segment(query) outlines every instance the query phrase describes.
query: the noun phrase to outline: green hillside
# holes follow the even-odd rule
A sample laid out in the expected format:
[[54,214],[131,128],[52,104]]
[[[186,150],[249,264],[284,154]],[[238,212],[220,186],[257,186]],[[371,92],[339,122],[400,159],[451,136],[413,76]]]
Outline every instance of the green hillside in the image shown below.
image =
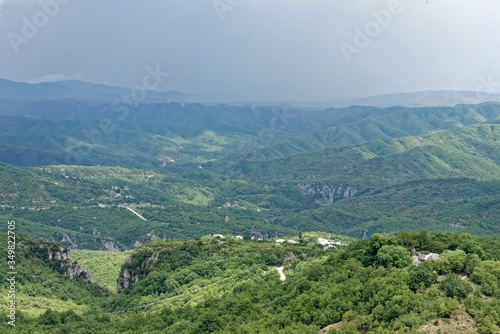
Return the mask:
[[[69,250],[56,243],[31,239],[16,233],[15,238],[16,243],[14,252],[15,270],[15,290],[13,298],[8,298],[10,285],[2,284],[0,302],[2,306],[2,320],[1,325],[5,334],[10,327],[7,323],[7,307],[13,299],[16,305],[16,328],[23,327],[28,327],[32,324],[37,323],[31,320],[42,315],[48,310],[58,310],[65,314],[64,316],[70,318],[76,318],[93,307],[95,301],[102,297],[109,295],[108,291],[94,284],[86,283],[79,275],[70,280],[66,273],[71,264],[71,260],[65,261],[64,256],[69,254]],[[0,263],[1,272],[0,277],[4,283],[12,276],[7,265],[7,242],[1,244],[1,251],[5,260]],[[63,257],[57,259],[57,254]]]
[[500,200],[498,196],[500,189],[500,181],[479,181],[468,179],[438,179],[413,181],[393,186],[369,189],[352,198],[335,202],[330,205],[314,209],[305,210],[295,215],[285,218],[284,225],[300,229],[307,228],[351,235],[357,237],[362,237],[377,232],[393,233],[401,229],[412,231],[426,230],[439,232],[446,231],[455,232],[462,231],[483,236],[498,235],[500,231],[497,224],[500,211]]
[[[441,130],[415,136],[377,140],[363,144],[317,150],[312,149],[307,153],[287,153],[287,158],[248,160],[231,154],[211,163],[202,164],[170,162],[161,167],[144,168],[60,165],[31,168],[0,165],[2,215],[21,221],[21,232],[32,236],[61,242],[73,248],[124,250],[153,239],[197,238],[207,234],[280,236],[297,235],[298,231],[319,230],[359,237],[378,232],[393,232],[398,230],[465,231],[479,235],[498,234],[500,179],[500,125],[496,123],[483,123],[450,130]],[[211,150],[200,151],[200,147],[193,147],[194,152],[213,154]]]
[[[359,237],[376,232],[393,232],[403,228],[407,230],[454,231],[464,230],[478,235],[489,235],[498,233],[496,223],[499,219],[500,169],[500,126],[494,122],[451,130],[443,130],[415,137],[380,140],[361,145],[332,149],[263,162],[240,162],[230,167],[233,174],[247,176],[257,181],[285,184],[290,188],[300,188],[320,206],[284,218],[284,226],[300,229],[314,229],[347,234]],[[342,193],[348,188],[357,190],[346,198]]]
[[[285,199],[285,195],[263,189],[260,184],[243,179],[228,178],[204,171],[180,175],[160,170],[142,170],[117,167],[88,167],[54,166],[35,169],[19,168],[0,164],[0,172],[4,173],[3,209],[0,213],[6,219],[15,219],[20,222],[19,231],[35,237],[62,242],[73,248],[102,249],[129,249],[135,244],[158,238],[169,239],[192,238],[214,233],[250,235],[252,231],[272,236],[297,234],[296,230],[273,224],[270,220],[276,215],[286,212],[297,212],[302,208],[307,208],[309,200],[296,189],[297,199],[293,201]],[[229,201],[233,203],[231,207],[220,207]],[[295,204],[304,199],[304,204]],[[289,208],[282,206],[288,202]],[[137,216],[131,209],[142,216]]]
[[461,105],[452,107],[413,108],[395,107],[391,108],[353,107],[338,109],[314,110],[296,108],[289,106],[243,106],[166,103],[162,104],[124,105],[118,108],[108,104],[70,100],[56,101],[31,101],[0,100],[0,121],[5,125],[0,136],[0,161],[19,166],[38,166],[63,164],[80,165],[118,165],[126,167],[156,167],[173,161],[175,166],[190,163],[202,164],[226,159],[235,160],[254,160],[273,159],[335,147],[357,145],[381,139],[398,138],[421,135],[426,132],[448,129],[454,129],[498,120],[500,116],[499,104]]
[[[57,271],[61,262],[47,259],[46,251],[55,245],[27,239],[18,240],[19,258],[27,260],[19,262],[16,333],[139,333],[319,333],[322,328],[325,333],[424,333],[431,329],[443,331],[491,333],[499,330],[498,302],[500,271],[500,241],[496,239],[482,239],[465,234],[402,233],[393,236],[377,234],[368,239],[353,242],[346,247],[325,250],[315,245],[247,241],[228,238],[185,241],[153,241],[138,248],[122,266],[119,281],[122,287],[120,294],[110,295],[102,292],[96,285],[65,277]],[[439,253],[439,259],[412,265],[411,250]],[[97,271],[109,271],[105,266],[95,266]],[[3,321],[0,325],[5,332],[10,325]],[[282,265],[284,277],[276,270]],[[94,257],[89,252],[80,259]]]
[[126,260],[126,259],[133,251],[118,252],[104,251],[80,250],[71,250],[71,259],[77,263],[86,266],[93,275],[94,283],[106,289],[112,293],[116,293],[116,284],[121,267]]
[[417,136],[394,139],[377,140],[366,144],[339,148],[328,149],[316,152],[261,162],[242,161],[231,167],[234,173],[247,175],[260,180],[313,180],[330,179],[335,180],[348,179],[352,181],[391,183],[414,179],[430,178],[463,177],[486,179],[498,179],[500,174],[500,124],[492,123],[486,123],[454,130],[443,130]]

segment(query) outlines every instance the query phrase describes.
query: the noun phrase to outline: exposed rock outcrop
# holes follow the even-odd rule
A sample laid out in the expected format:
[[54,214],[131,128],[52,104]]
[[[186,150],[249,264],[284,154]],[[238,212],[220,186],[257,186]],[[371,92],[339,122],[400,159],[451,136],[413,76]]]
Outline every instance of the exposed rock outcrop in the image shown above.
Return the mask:
[[251,239],[254,240],[267,240],[269,239],[269,235],[267,231],[259,231],[255,230],[251,232]]
[[320,206],[326,206],[331,204],[337,200],[350,198],[356,195],[358,191],[356,188],[348,186],[342,185],[337,186],[321,184],[311,184],[299,183],[298,187],[306,193],[315,197],[314,202]]
[[112,251],[119,252],[121,251],[119,247],[118,247],[114,241],[110,240],[102,239],[101,241],[103,245],[106,249]]
[[47,249],[49,250],[47,251],[49,260],[55,260],[70,261],[70,255],[69,251],[65,248],[63,247],[61,247],[55,250],[51,248]]
[[92,274],[88,271],[87,267],[82,265],[76,264],[71,264],[71,265],[67,267],[66,274],[70,279],[72,279],[76,277],[79,277],[83,279],[83,281],[90,283],[93,283],[94,281]]
[[78,246],[67,233],[62,233],[62,240],[61,238],[60,242],[66,245],[71,249],[78,249]]
[[71,279],[78,277],[89,283],[93,283],[94,280],[92,275],[85,266],[71,262],[70,249],[55,243],[46,241],[37,241],[35,242],[30,242],[22,245],[26,250],[30,254],[54,265],[56,269]]
[[285,255],[284,264],[289,264],[298,257],[297,256],[295,253],[291,252],[290,253],[290,254],[286,256]]
[[420,251],[417,251],[414,249],[411,250],[412,254],[413,265],[418,265],[423,262],[428,261],[434,261],[438,259],[439,258],[439,254],[435,253],[428,253]]
[[118,279],[117,288],[117,292],[120,293],[123,289],[127,288],[130,284],[134,284],[138,283],[140,279],[144,278],[147,274],[149,267],[157,262],[159,256],[159,252],[152,251],[151,255],[144,260],[140,261],[135,265],[132,261],[132,257],[130,256],[126,258],[125,263],[122,267],[121,272]]
[[130,284],[134,284],[139,282],[139,276],[138,272],[128,268],[125,268],[122,272],[118,280],[117,291],[118,293],[129,286]]

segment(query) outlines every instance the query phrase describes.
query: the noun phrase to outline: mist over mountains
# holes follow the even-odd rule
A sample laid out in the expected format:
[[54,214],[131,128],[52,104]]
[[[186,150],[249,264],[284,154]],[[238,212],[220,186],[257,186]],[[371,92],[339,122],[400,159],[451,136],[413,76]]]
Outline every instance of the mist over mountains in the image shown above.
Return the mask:
[[197,103],[224,103],[265,105],[270,103],[275,104],[287,104],[310,108],[347,107],[352,105],[381,107],[402,106],[414,107],[437,106],[453,106],[459,104],[477,104],[487,102],[500,102],[500,95],[478,91],[425,91],[409,93],[398,93],[367,97],[353,100],[339,101],[248,101],[233,95],[221,93],[189,94],[173,90],[164,92],[152,91],[141,92],[141,101],[134,101],[131,96],[133,88],[116,87],[75,80],[38,83],[33,84],[0,79],[0,98],[7,99],[40,100],[51,100],[74,99],[82,101],[107,102],[122,101],[124,96],[130,96],[125,99],[131,102],[152,103],[185,102]]

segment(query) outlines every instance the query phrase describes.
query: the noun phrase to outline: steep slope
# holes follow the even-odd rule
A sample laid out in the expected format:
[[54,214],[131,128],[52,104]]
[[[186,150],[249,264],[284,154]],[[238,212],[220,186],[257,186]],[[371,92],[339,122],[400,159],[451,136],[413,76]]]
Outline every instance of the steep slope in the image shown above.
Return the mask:
[[5,260],[0,263],[0,278],[7,283],[7,278],[16,277],[12,284],[3,284],[0,288],[0,301],[4,306],[1,311],[2,317],[7,320],[2,321],[3,332],[7,332],[6,328],[12,328],[7,322],[8,311],[6,305],[10,305],[14,300],[15,310],[15,320],[16,328],[26,326],[26,320],[38,317],[50,310],[57,310],[69,318],[77,317],[92,308],[93,303],[109,294],[108,291],[92,283],[92,276],[85,267],[73,262],[68,249],[59,244],[27,238],[17,232],[15,236],[14,265],[14,275],[8,266],[7,257],[7,243],[2,243],[1,252]]
[[289,189],[299,189],[315,203],[316,208],[285,216],[282,221],[283,226],[304,230],[319,230],[347,234],[357,237],[369,235],[375,232],[393,232],[400,229],[411,230],[454,231],[464,230],[481,235],[499,234],[496,224],[500,216],[500,124],[486,123],[454,130],[439,131],[416,137],[407,137],[399,139],[380,140],[363,145],[324,150],[320,152],[294,156],[272,161],[255,162],[243,161],[229,167],[233,174],[248,176],[260,182],[285,185]]
[[[244,146],[244,159],[249,160],[267,160],[294,155],[318,151],[325,148],[350,146],[364,144],[381,139],[400,138],[411,136],[416,136],[435,131],[449,129],[451,130],[487,122],[497,122],[500,118],[500,107],[496,104],[487,103],[478,105],[459,105],[452,107],[409,108],[405,107],[379,108],[357,106],[339,109],[331,108],[318,112],[310,111],[307,120],[321,127],[317,130],[306,135],[293,138],[279,138],[280,132],[269,133],[265,137],[265,144]],[[237,154],[233,158],[238,159]]]
[[124,105],[116,106],[100,104],[91,104],[72,101],[38,101],[30,103],[21,103],[14,108],[4,104],[0,105],[1,122],[5,124],[3,132],[0,136],[0,161],[16,165],[33,166],[60,164],[95,165],[114,165],[144,167],[158,166],[165,162],[198,163],[219,159],[229,153],[241,151],[241,147],[249,147],[256,143],[261,144],[266,140],[268,134],[288,138],[293,135],[305,134],[315,127],[301,118],[287,120],[286,127],[279,123],[284,111],[276,111],[274,107],[236,107],[224,105],[208,106],[197,104],[178,104]]
[[[19,219],[24,232],[32,236],[63,242],[71,248],[110,249],[126,249],[155,238],[192,238],[210,234],[280,236],[314,228],[360,236],[378,231],[445,227],[448,231],[464,228],[476,234],[498,233],[494,223],[499,217],[496,207],[497,194],[477,195],[468,203],[461,203],[459,199],[450,204],[453,210],[444,210],[444,204],[416,204],[401,210],[397,202],[396,185],[402,185],[401,196],[406,193],[410,181],[421,181],[427,186],[465,178],[481,181],[497,181],[500,174],[499,105],[491,104],[430,108],[393,108],[355,107],[320,111],[265,107],[169,103],[129,106],[125,114],[113,112],[111,105],[66,100],[1,104],[4,131],[0,135],[0,158],[12,164],[34,166],[59,164],[55,166],[20,169],[0,164],[3,216]],[[364,203],[377,202],[380,191],[389,191],[387,199],[393,205],[370,207],[361,211],[354,211],[346,205],[362,198]],[[94,165],[86,168],[68,165]],[[473,185],[482,188],[483,182]]]

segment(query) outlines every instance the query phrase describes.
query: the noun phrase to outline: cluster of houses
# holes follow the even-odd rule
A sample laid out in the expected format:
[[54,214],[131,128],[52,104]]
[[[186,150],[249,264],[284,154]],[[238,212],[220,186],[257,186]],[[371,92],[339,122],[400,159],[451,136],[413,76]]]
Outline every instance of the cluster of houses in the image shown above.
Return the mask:
[[[318,238],[318,243],[323,246],[323,249],[326,250],[332,247],[346,246],[347,244],[340,241],[333,241],[322,238]],[[258,240],[260,241],[269,239],[268,233],[252,232],[250,239],[253,240]],[[284,243],[293,244],[299,244],[300,242],[296,240],[292,239],[275,239],[276,246]],[[212,237],[222,239],[226,237],[222,234],[211,234]],[[243,239],[243,235],[236,235],[231,238],[239,239]]]
[[332,247],[342,246],[346,246],[348,244],[343,243],[340,241],[330,241],[326,239],[322,238],[318,238],[318,243],[322,245],[324,250],[326,250]]
[[[222,239],[226,237],[225,236],[221,234],[212,234],[210,235],[214,238],[218,238]],[[241,239],[242,241],[243,237],[244,236],[238,235],[232,237],[236,239]]]
[[[251,240],[257,240],[262,241],[270,239],[268,238],[270,237],[266,234],[256,233],[252,233],[250,237]],[[214,238],[219,238],[221,239],[226,238],[223,234],[212,234],[210,235]],[[239,239],[243,239],[245,238],[241,235],[234,235],[236,236],[232,236],[232,238]],[[296,241],[294,242],[290,242],[290,240],[287,242],[292,243],[297,243]]]
[[412,254],[413,265],[418,265],[423,262],[428,261],[434,261],[438,259],[439,258],[439,254],[435,253],[426,253],[418,251],[414,251],[413,249]]
[[286,242],[290,244],[298,244],[299,242],[295,240],[291,239],[286,240],[284,239],[277,239],[276,242],[276,244],[281,244],[285,242]]

